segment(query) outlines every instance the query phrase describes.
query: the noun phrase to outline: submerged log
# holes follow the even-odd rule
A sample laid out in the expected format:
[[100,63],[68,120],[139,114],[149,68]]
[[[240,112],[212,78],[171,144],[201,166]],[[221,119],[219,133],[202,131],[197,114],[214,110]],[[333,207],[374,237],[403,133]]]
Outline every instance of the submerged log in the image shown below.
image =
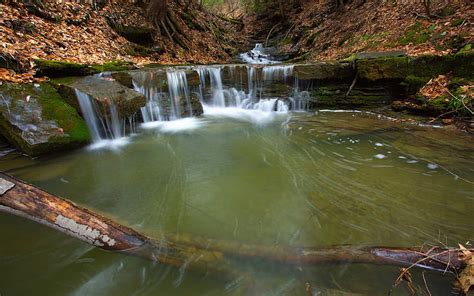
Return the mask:
[[290,247],[248,245],[235,242],[229,242],[179,235],[167,235],[155,240],[69,201],[48,193],[32,185],[27,184],[15,178],[0,173],[0,211],[6,212],[33,220],[105,250],[119,252],[144,258],[169,265],[207,273],[211,272],[228,279],[242,278],[234,263],[243,260],[257,260],[290,267],[313,266],[324,264],[337,264],[354,263],[394,265],[408,267],[417,267],[437,271],[459,273],[466,265],[460,257],[460,250],[454,249],[432,248],[428,250],[406,248],[341,246],[326,248]]

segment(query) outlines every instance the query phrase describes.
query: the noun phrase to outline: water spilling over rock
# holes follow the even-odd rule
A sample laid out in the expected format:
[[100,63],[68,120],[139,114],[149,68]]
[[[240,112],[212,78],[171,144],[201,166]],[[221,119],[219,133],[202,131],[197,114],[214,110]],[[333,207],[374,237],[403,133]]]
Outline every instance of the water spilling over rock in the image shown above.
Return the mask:
[[270,54],[267,53],[266,50],[261,43],[257,43],[253,49],[247,52],[240,54],[240,58],[245,62],[249,64],[269,64],[278,63],[278,61],[273,60]]

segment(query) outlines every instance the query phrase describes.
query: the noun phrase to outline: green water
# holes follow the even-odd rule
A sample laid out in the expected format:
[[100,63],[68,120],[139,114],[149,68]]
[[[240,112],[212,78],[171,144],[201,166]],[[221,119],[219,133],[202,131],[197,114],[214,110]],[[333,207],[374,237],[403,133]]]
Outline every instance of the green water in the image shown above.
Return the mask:
[[[398,124],[372,115],[355,113],[279,114],[267,122],[257,124],[237,118],[207,117],[198,120],[199,128],[172,133],[147,130],[129,139],[129,144],[116,149],[85,149],[62,155],[31,159],[13,153],[0,159],[0,169],[154,237],[158,237],[164,232],[182,233],[211,238],[267,245],[318,246],[322,247],[341,244],[403,246],[420,246],[424,244],[453,245],[474,240],[472,213],[474,209],[474,142],[472,136],[451,130]],[[241,282],[222,282],[218,276],[198,274],[96,249],[86,244],[21,218],[0,214],[0,295],[241,295]],[[258,286],[245,293],[252,295],[306,295],[305,286],[309,282],[316,295],[387,295],[398,275],[398,267],[358,265],[322,266],[312,268],[296,269],[264,265],[257,262],[243,263],[235,267],[256,279]],[[426,276],[432,295],[449,295],[451,278],[427,272]],[[420,272],[414,272],[416,284],[424,289]],[[394,290],[392,295],[407,295],[403,286]]]

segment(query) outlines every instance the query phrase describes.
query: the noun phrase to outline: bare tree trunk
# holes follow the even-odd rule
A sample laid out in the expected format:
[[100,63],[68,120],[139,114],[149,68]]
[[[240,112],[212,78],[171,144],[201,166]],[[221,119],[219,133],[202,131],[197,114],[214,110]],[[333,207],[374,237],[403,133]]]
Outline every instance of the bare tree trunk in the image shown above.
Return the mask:
[[229,280],[242,277],[235,265],[235,260],[257,259],[262,261],[296,267],[326,264],[356,263],[406,266],[415,266],[425,269],[443,272],[460,272],[466,265],[459,257],[459,250],[435,248],[427,250],[399,248],[342,246],[326,248],[315,248],[247,245],[236,242],[228,242],[181,235],[167,235],[157,240],[153,240],[146,236],[91,211],[12,177],[0,173],[0,211],[6,212],[33,220],[105,250],[120,252],[178,267],[185,266],[191,270],[206,273],[212,273]]

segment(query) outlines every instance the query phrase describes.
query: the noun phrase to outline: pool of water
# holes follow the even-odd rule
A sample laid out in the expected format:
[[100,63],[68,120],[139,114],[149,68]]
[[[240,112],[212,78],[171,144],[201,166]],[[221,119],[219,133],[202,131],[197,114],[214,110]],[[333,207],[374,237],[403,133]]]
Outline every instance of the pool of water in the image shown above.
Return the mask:
[[[206,111],[205,116],[167,123],[145,124],[139,134],[65,154],[31,159],[14,153],[0,158],[0,170],[32,183],[50,192],[66,198],[153,237],[158,237],[166,232],[263,245],[324,247],[343,244],[400,246],[453,245],[473,240],[474,141],[471,136],[450,130],[395,123],[372,114],[352,112],[281,113],[211,108]],[[0,295],[305,295],[308,287],[317,295],[387,295],[398,275],[398,267],[359,265],[320,266],[309,268],[290,268],[253,262],[238,262],[234,269],[255,279],[257,286],[247,289],[239,279],[223,281],[218,275],[189,273],[185,267],[178,269],[119,254],[106,252],[21,218],[0,214]],[[427,272],[426,277],[432,295],[447,295],[450,290],[450,278]],[[425,289],[420,273],[414,272],[416,284]],[[401,287],[394,290],[392,295],[406,295],[406,289]]]

